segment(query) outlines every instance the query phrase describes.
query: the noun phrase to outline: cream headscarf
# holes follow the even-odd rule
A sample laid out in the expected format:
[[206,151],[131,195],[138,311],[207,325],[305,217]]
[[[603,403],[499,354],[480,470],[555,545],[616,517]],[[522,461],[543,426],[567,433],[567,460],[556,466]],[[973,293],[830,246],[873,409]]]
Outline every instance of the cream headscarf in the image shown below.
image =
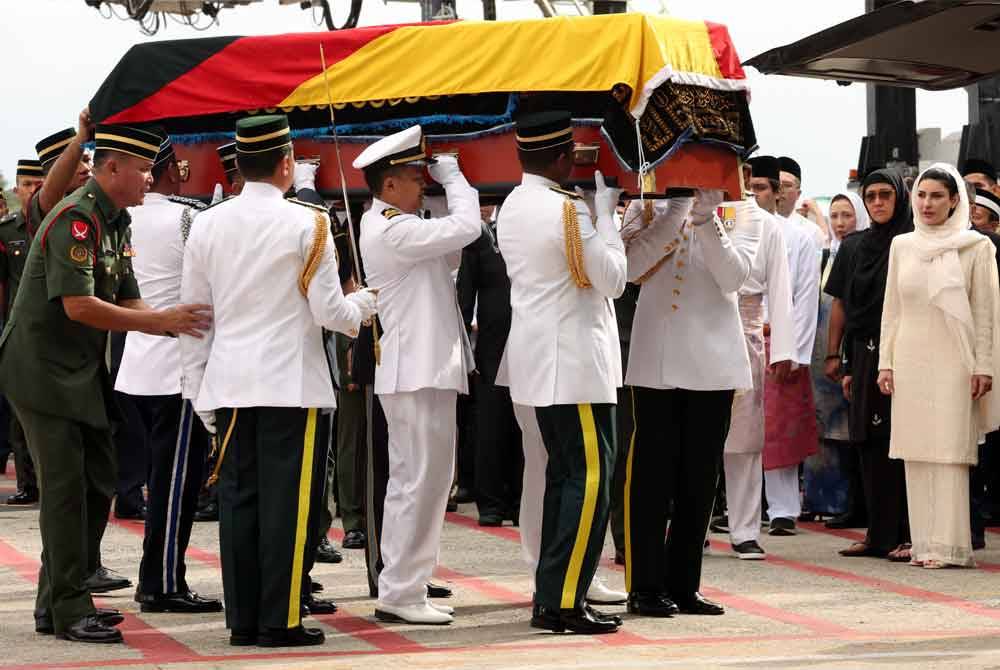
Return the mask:
[[[833,201],[841,197],[846,198],[850,203],[854,209],[856,220],[856,227],[854,232],[859,232],[870,228],[870,217],[859,194],[849,191],[845,191],[835,195],[831,202],[831,208]],[[830,228],[831,240],[830,249],[832,257],[839,249],[841,242],[833,233],[831,224]]]
[[[923,260],[929,263],[927,275],[930,304],[943,312],[948,326],[958,345],[963,362],[971,376],[975,369],[975,328],[963,271],[959,259],[959,251],[977,244],[992,244],[988,238],[969,229],[970,206],[963,178],[953,166],[937,162],[927,170],[938,169],[950,174],[958,186],[959,203],[944,224],[937,226],[928,225],[921,220],[917,202],[917,191],[926,171],[919,176],[912,191],[911,200],[914,221],[916,246]],[[990,432],[1000,426],[1000,391],[992,391],[978,401],[979,427],[984,432]],[[991,319],[993,324],[993,364],[995,369],[1000,359],[1000,293],[992,291]],[[990,286],[996,287],[999,282],[996,263],[989,262]],[[994,384],[1000,382],[994,369]]]

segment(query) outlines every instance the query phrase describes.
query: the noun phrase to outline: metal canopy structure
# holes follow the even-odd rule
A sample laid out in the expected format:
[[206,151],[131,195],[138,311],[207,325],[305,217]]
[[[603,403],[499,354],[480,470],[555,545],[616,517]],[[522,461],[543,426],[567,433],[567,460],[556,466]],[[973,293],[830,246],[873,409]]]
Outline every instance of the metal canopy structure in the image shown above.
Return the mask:
[[1000,0],[920,0],[898,2],[834,26],[791,44],[776,48],[754,57],[744,63],[765,74],[776,74],[937,90],[942,90],[965,86],[1000,73]]

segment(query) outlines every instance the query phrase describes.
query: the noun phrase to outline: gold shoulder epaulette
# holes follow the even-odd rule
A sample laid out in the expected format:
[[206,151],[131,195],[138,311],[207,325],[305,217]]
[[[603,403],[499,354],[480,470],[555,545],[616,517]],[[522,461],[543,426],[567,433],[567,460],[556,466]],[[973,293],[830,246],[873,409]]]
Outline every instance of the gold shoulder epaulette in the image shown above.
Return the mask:
[[289,202],[316,210],[324,213],[328,213],[328,208],[324,206],[304,201],[298,199],[293,197],[285,198]]
[[388,220],[392,219],[403,214],[403,212],[395,208],[389,207],[391,208],[386,208],[381,211],[381,215]]
[[563,189],[556,187],[549,187],[551,191],[558,193],[572,199],[577,200],[582,199],[580,195],[576,192]]
[[328,226],[319,208],[314,207],[314,227],[313,242],[299,278],[299,289],[302,296],[307,298],[309,285],[318,269],[327,243],[328,235]]

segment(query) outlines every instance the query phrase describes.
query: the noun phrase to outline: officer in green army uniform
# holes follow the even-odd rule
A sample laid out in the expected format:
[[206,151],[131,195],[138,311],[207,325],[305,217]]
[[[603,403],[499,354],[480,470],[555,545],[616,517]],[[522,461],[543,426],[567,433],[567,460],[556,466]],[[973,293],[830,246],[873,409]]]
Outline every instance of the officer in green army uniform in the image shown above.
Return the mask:
[[22,282],[0,341],[0,390],[6,395],[23,426],[36,468],[41,496],[40,525],[43,550],[35,614],[37,631],[80,642],[120,642],[123,636],[114,626],[124,619],[116,610],[96,610],[85,583],[88,559],[104,533],[116,479],[116,465],[109,420],[115,415],[106,359],[108,332],[136,330],[159,335],[188,334],[198,338],[211,322],[205,305],[182,305],[155,312],[142,302],[132,268],[128,207],[139,205],[151,185],[151,166],[162,138],[151,132],[124,126],[97,126],[93,178],[57,204],[45,218],[32,241]]
[[[15,192],[22,207],[14,214],[0,222],[0,280],[4,284],[0,290],[0,307],[4,323],[8,320],[23,270],[30,242],[27,226],[27,212],[31,201],[43,184],[43,169],[40,161],[33,159],[23,159],[18,162],[15,180]],[[38,502],[38,488],[33,464],[29,455],[21,426],[15,415],[11,412],[9,418],[8,439],[14,455],[17,479],[17,492],[6,500],[7,505],[31,505]]]

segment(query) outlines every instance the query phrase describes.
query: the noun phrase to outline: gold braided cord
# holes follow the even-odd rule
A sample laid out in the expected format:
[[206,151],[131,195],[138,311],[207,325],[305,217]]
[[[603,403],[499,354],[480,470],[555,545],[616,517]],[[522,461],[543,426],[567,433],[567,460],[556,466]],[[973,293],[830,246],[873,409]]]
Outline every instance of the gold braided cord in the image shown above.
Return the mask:
[[207,486],[213,486],[217,483],[222,464],[236,423],[238,412],[238,408],[234,408],[230,423],[220,447],[216,437],[212,438],[212,452],[218,455],[214,469],[207,481]]
[[583,255],[583,248],[577,211],[574,202],[568,199],[563,202],[563,215],[565,242],[565,250],[569,272],[575,283],[580,288],[590,288],[592,284],[586,274]]
[[317,209],[314,213],[314,233],[313,242],[299,279],[299,289],[303,297],[307,297],[309,285],[319,268],[327,244],[328,232],[326,218]]

